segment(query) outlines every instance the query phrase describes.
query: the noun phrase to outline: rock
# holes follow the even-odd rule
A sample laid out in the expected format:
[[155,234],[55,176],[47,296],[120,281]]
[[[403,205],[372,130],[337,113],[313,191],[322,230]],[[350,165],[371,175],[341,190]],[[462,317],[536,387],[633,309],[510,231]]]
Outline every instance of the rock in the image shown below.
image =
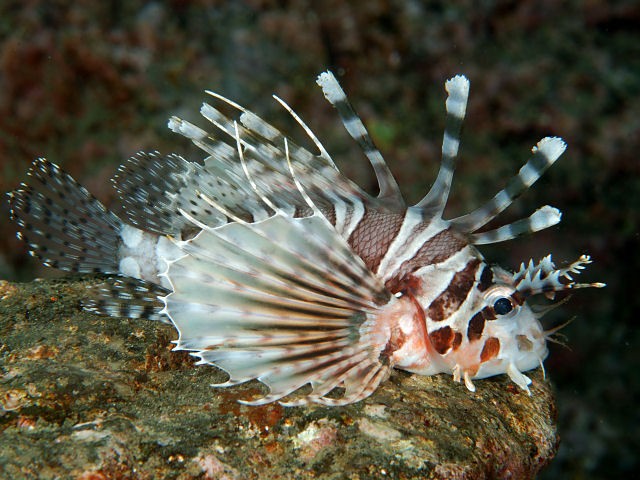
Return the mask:
[[475,382],[478,392],[472,393],[446,375],[423,377],[397,371],[369,399],[347,407],[331,408],[317,406],[285,408],[276,403],[254,408],[237,404],[237,399],[251,398],[262,386],[257,382],[220,390],[209,386],[226,378],[213,367],[194,367],[192,358],[183,352],[170,352],[177,333],[168,324],[93,316],[78,307],[85,287],[96,280],[79,278],[17,284],[0,281],[1,378],[0,383],[0,473],[2,478],[155,479],[263,479],[314,478],[347,479],[389,478],[408,479],[428,478],[444,479],[532,478],[555,456],[558,440],[555,425],[555,408],[550,387],[539,370],[532,373],[532,397],[516,388],[505,376]]

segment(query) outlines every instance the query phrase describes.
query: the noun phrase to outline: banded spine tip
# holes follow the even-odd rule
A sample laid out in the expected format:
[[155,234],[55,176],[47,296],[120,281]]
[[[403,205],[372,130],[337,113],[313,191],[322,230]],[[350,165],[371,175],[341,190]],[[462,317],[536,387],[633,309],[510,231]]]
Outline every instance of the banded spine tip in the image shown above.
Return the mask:
[[554,161],[562,155],[566,149],[567,146],[563,139],[559,137],[545,137],[538,142],[532,149],[532,153],[539,153],[543,155],[548,158],[552,162]]
[[445,88],[449,96],[446,101],[446,108],[447,112],[456,117],[461,119],[464,118],[466,111],[466,107],[469,94],[470,82],[464,75],[457,75],[446,81]]
[[316,82],[322,89],[323,92],[328,101],[333,104],[344,100],[346,96],[336,79],[332,72],[328,71],[323,72],[317,77]]
[[561,221],[562,214],[560,210],[554,207],[547,205],[545,205],[534,212],[530,217],[530,223],[531,231],[534,232],[548,228],[557,224]]
[[176,117],[172,116],[168,121],[167,125],[170,130],[176,133],[180,133],[180,125],[181,121]]
[[168,126],[173,132],[178,133],[194,141],[200,140],[206,138],[207,134],[205,131],[186,121],[180,119],[174,116],[170,118],[168,122]]

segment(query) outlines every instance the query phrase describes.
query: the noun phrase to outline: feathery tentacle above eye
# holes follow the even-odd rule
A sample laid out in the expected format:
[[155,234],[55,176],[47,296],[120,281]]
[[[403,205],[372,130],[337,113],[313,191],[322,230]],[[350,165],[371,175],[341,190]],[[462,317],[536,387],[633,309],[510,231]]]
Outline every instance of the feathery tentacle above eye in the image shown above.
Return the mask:
[[535,264],[532,258],[526,266],[524,262],[520,265],[519,270],[513,274],[512,279],[516,289],[525,297],[535,295],[542,293],[549,294],[556,292],[565,290],[591,287],[596,288],[602,288],[607,285],[599,282],[589,283],[577,283],[572,279],[572,274],[580,274],[585,267],[592,262],[588,255],[583,255],[567,267],[562,269],[557,269],[549,254],[548,255]]

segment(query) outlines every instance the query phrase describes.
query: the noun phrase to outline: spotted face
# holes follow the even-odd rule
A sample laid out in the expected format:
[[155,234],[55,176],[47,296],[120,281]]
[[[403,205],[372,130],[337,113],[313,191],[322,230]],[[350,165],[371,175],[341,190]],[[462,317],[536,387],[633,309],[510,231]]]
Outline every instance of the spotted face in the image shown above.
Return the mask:
[[[525,371],[540,365],[547,355],[546,340],[543,328],[537,317],[526,302],[522,293],[517,289],[512,276],[503,270],[484,264],[479,281],[471,292],[469,306],[469,318],[466,329],[467,352],[452,352],[452,357],[458,360],[457,364],[467,364],[472,378],[482,378],[502,373],[508,373],[511,364],[519,371]],[[459,326],[464,326],[464,322],[459,322]]]
[[[446,372],[466,381],[468,388],[473,389],[472,378],[481,378],[506,373],[517,383],[526,389],[529,381],[521,372],[539,366],[548,354],[544,330],[536,315],[527,304],[524,296],[518,289],[514,275],[499,268],[487,265],[480,256],[473,255],[475,249],[464,250],[443,265],[423,269],[419,274],[420,292],[415,296],[423,311],[426,328],[428,360],[399,365],[401,368],[423,374]],[[446,286],[443,290],[438,284]]]

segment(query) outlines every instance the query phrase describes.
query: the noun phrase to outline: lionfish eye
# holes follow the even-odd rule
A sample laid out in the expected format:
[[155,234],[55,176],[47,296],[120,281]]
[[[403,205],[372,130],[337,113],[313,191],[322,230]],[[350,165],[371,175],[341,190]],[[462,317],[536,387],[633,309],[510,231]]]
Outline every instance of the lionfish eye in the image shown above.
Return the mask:
[[510,299],[505,297],[501,297],[494,302],[493,309],[497,315],[504,315],[512,311],[513,307],[512,303]]

